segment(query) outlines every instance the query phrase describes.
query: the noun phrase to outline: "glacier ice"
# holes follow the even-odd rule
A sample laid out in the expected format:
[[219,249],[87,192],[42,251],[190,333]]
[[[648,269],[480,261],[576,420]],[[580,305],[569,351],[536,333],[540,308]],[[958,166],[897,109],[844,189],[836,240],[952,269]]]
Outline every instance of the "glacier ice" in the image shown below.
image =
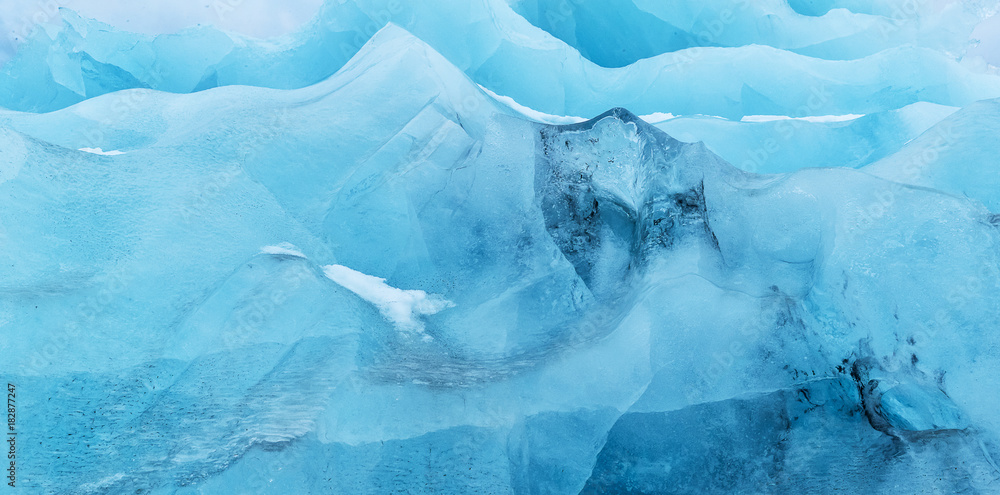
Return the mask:
[[[285,39],[259,41],[202,27],[159,37],[135,36],[63,10],[64,25],[38,31],[0,73],[0,374],[17,387],[17,484],[29,493],[630,493],[996,492],[1000,486],[997,397],[1000,381],[1000,185],[995,158],[1000,76],[958,56],[986,9],[985,2],[925,3],[902,19],[903,0],[686,3],[675,10],[650,1],[527,0],[425,3],[384,0],[330,0],[313,22]],[[722,37],[698,41],[699,25],[743,4]]]
[[907,184],[929,187],[978,200],[992,211],[1000,211],[1000,174],[995,159],[999,150],[996,145],[996,119],[1000,112],[1000,101],[988,100],[971,104],[939,122],[895,153],[868,165],[863,169],[874,175]]
[[[738,119],[745,115],[824,115],[869,114],[921,101],[961,107],[980,99],[1000,97],[1000,84],[943,52],[909,41],[932,37],[914,34],[866,56],[844,60],[819,58],[744,40],[761,29],[753,28],[736,47],[697,46],[657,54],[624,67],[606,68],[592,62],[566,43],[529,23],[502,0],[446,0],[435,4],[394,0],[328,1],[316,19],[299,32],[273,42],[255,42],[209,28],[152,38],[112,30],[104,25],[67,13],[63,27],[37,32],[0,77],[13,90],[0,97],[0,106],[27,111],[52,111],[93,96],[130,87],[185,93],[233,83],[287,89],[314,84],[339,69],[375,31],[390,21],[417,35],[483,86],[536,110],[559,115],[596,115],[614,106],[623,106],[638,114],[668,112],[678,115],[706,114]],[[940,40],[942,30],[928,20],[938,18],[956,30],[979,18],[959,3],[942,12],[884,17],[889,34],[912,29],[931,29]],[[836,21],[829,18],[822,28],[805,26],[800,30],[842,40]],[[724,0],[714,7],[722,18],[726,10],[743,12],[747,1]],[[765,8],[745,13],[767,20],[783,18]],[[959,34],[958,41],[933,45],[944,50],[958,50],[965,41]],[[843,43],[868,48],[873,44],[863,38]],[[186,47],[197,47],[198,58],[187,57]],[[805,22],[801,15],[785,10],[787,18]],[[518,66],[526,72],[512,73],[504,68]],[[637,7],[661,10],[642,2]],[[736,30],[728,24],[723,31],[727,34]],[[949,22],[953,12],[960,21]],[[569,6],[581,0],[565,0]],[[746,18],[746,24],[761,24]]]
[[[650,0],[617,0],[602,2],[590,2],[583,0],[508,0],[511,7],[533,24],[579,50],[582,55],[604,67],[621,67],[649,57],[690,48],[717,47],[737,47],[752,44],[766,45],[817,58],[835,60],[858,59],[904,43],[935,48],[948,48],[965,41],[980,19],[972,2],[954,2],[939,6],[922,1],[848,2],[826,2],[807,0],[768,0],[751,2],[742,0],[714,0],[685,3],[667,3]],[[922,22],[904,22],[918,17]]]
[[791,172],[804,167],[847,167],[856,168],[868,165],[896,152],[902,145],[909,143],[958,109],[952,107],[920,102],[897,109],[859,116],[851,115],[820,120],[782,116],[757,116],[739,121],[701,116],[678,117],[653,123],[657,127],[680,140],[688,142],[703,142],[715,153],[743,170],[760,173],[778,173]]

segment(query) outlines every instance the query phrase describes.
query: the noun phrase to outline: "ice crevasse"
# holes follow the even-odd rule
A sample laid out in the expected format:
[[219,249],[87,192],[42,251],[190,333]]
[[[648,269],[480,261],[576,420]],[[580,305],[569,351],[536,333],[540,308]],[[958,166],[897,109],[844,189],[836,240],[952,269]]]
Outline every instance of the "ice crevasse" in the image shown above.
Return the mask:
[[[643,1],[600,4],[573,0],[557,20],[542,1],[422,3],[331,0],[311,25],[283,40],[249,40],[206,28],[153,38],[124,33],[66,11],[64,26],[39,31],[0,72],[0,156],[0,372],[20,390],[18,484],[41,493],[801,493],[832,491],[992,493],[1000,487],[997,398],[1000,380],[1000,224],[995,141],[1000,78],[952,55],[983,13],[956,3],[937,11],[954,31],[930,40],[921,22],[893,18],[894,2],[776,2],[746,10],[723,0],[669,12]],[[734,29],[707,44],[690,37],[708,16],[732,8]],[[597,41],[598,21],[636,30],[635,42],[614,53]],[[667,23],[679,29],[673,39],[652,36]],[[763,29],[760,18],[785,21]]]

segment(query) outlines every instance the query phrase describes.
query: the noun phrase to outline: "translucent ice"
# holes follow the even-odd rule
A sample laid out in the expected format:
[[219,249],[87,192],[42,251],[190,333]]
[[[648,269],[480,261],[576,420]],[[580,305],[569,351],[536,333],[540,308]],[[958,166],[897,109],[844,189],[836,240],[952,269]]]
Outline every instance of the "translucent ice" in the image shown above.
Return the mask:
[[804,0],[768,0],[762,1],[718,0],[684,3],[666,3],[653,0],[618,0],[599,2],[580,0],[509,0],[511,7],[535,25],[578,49],[585,57],[604,67],[620,67],[664,53],[699,47],[734,47],[752,44],[762,44],[820,58],[837,60],[861,58],[895,46],[907,44],[949,49],[966,43],[972,30],[981,18],[972,2],[953,2],[937,8],[923,1],[843,2]]
[[[573,3],[574,43],[560,41],[516,13],[543,12],[545,2],[393,2],[332,0],[313,24],[287,39],[265,43],[201,28],[159,38],[139,37],[66,14],[66,25],[30,40],[0,78],[6,110],[0,112],[0,369],[18,391],[18,485],[30,493],[631,493],[991,492],[997,490],[1000,364],[1000,226],[995,145],[997,100],[1000,80],[947,52],[964,34],[919,37],[939,21],[960,31],[974,21],[970,8],[954,5],[926,25],[915,20],[862,55],[848,50],[889,18],[896,2],[776,2],[788,30],[761,24],[763,6],[749,10],[719,47],[653,45],[649,28],[696,21],[730,4],[719,0],[668,12],[647,2]],[[598,20],[636,28],[635,44],[600,44]],[[179,69],[150,80],[142,71],[156,64]],[[868,19],[872,25],[844,34],[846,19]],[[829,56],[802,54],[823,44]]]
[[920,135],[958,109],[927,103],[916,103],[899,109],[860,116],[851,115],[822,120],[797,118],[791,119],[786,116],[756,116],[739,122],[720,118],[699,116],[674,118],[654,123],[658,128],[683,141],[692,142],[702,141],[714,152],[741,169],[761,173],[776,173],[789,172],[808,167],[858,167],[867,165],[896,152],[902,146]]
[[[0,105],[16,110],[49,111],[111,91],[129,88],[147,88],[184,93],[222,85],[239,84],[288,89],[314,84],[339,69],[377,29],[392,21],[415,34],[488,89],[536,110],[555,115],[595,115],[615,106],[625,106],[637,113],[669,112],[678,115],[706,114],[738,119],[745,115],[835,115],[876,113],[921,101],[962,107],[979,99],[1000,97],[1000,83],[970,63],[960,63],[950,53],[964,50],[971,27],[980,17],[958,2],[931,17],[912,13],[899,19],[835,11],[818,20],[792,11],[782,2],[767,2],[782,15],[769,14],[769,7],[745,8],[748,2],[721,0],[707,7],[676,9],[645,1],[639,6],[676,23],[700,25],[715,19],[713,12],[737,11],[723,33],[737,35],[729,42],[687,47],[663,47],[625,67],[605,68],[591,61],[570,45],[529,23],[503,0],[420,2],[391,0],[329,1],[315,20],[299,32],[273,42],[249,40],[207,28],[152,38],[117,31],[64,10],[65,22],[62,28],[38,32],[0,76],[12,91],[0,95]],[[789,37],[809,36],[833,42],[830,51],[848,53],[835,44],[858,47],[864,52],[842,58],[783,50],[787,43],[761,44],[746,41],[781,31],[783,18],[797,25]],[[953,41],[924,45],[911,42],[929,39],[922,32],[942,33],[932,18],[960,32],[943,36]],[[873,25],[858,39],[844,38],[858,17]],[[188,47],[197,47],[197,58],[187,57]],[[618,22],[633,31],[630,17]],[[889,31],[875,36],[875,24]],[[565,5],[580,5],[580,0],[565,0]],[[594,31],[586,39],[598,39]]]
[[903,183],[929,187],[977,199],[994,212],[1000,211],[1000,170],[996,158],[1000,152],[997,142],[997,119],[1000,114],[1000,100],[987,100],[970,105],[938,123],[895,153],[876,162],[865,168],[869,173]]

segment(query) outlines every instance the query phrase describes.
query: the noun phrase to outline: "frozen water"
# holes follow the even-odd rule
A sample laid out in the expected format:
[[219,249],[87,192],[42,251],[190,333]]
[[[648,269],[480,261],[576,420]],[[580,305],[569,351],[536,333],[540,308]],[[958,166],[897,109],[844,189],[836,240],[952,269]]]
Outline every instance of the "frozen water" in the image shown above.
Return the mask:
[[1000,100],[987,100],[970,105],[936,124],[897,152],[864,168],[875,175],[903,183],[929,187],[979,200],[994,213],[1000,211],[1000,170],[995,159],[1000,151],[996,138],[997,130],[997,118],[1000,114]]
[[[903,2],[767,1],[733,14],[732,31],[710,44],[690,40],[693,27],[741,2],[714,1],[670,10],[646,1],[570,2],[561,21],[545,1],[419,2],[332,0],[304,31],[278,41],[249,40],[203,27],[155,39],[124,33],[65,11],[65,25],[35,35],[0,75],[0,212],[0,374],[17,387],[17,485],[28,493],[629,493],[997,492],[1000,425],[995,390],[1000,389],[1000,188],[995,157],[1000,77],[956,55],[980,17],[970,3],[923,5],[909,18],[892,17]],[[601,31],[624,26],[635,36],[600,38]],[[666,37],[654,36],[666,23],[684,29]],[[873,42],[880,25],[899,28]]]
[[513,9],[535,25],[579,50],[582,55],[604,67],[620,67],[664,53],[703,47],[735,47],[753,44],[767,45],[818,58],[840,60],[861,58],[889,48],[907,44],[947,49],[965,43],[980,19],[974,2],[939,2],[892,0],[881,2],[840,2],[816,0],[759,0],[751,2],[742,0],[715,0],[681,3],[666,3],[653,0],[616,0],[601,2],[590,2],[583,0],[507,0]]
[[[299,32],[271,41],[250,40],[206,27],[154,38],[116,31],[101,23],[85,20],[65,9],[62,28],[38,31],[0,75],[9,91],[0,95],[0,106],[25,111],[52,111],[94,96],[125,88],[147,88],[182,93],[235,84],[291,89],[319,82],[343,66],[377,30],[390,21],[412,32],[485,87],[537,111],[557,115],[592,116],[619,105],[639,114],[669,112],[678,115],[717,115],[737,120],[746,115],[835,115],[875,113],[922,101],[960,107],[981,99],[1000,97],[1000,85],[970,61],[958,60],[950,53],[963,51],[981,11],[955,1],[941,11],[913,0],[922,10],[902,9],[900,13],[882,17],[836,10],[819,19],[795,13],[778,0],[759,6],[743,1],[720,0],[678,9],[645,0],[628,8],[650,11],[639,18],[662,16],[691,30],[696,39],[719,23],[722,34],[735,36],[730,42],[699,43],[689,47],[661,46],[625,67],[605,68],[585,57],[572,46],[531,24],[503,0],[444,0],[435,4],[394,0],[329,0],[315,20]],[[828,57],[782,49],[787,43],[761,43],[763,38],[789,29],[792,40],[804,35],[811,40],[792,43],[826,51],[824,40],[845,57]],[[599,12],[631,4],[633,0],[622,0],[589,9],[605,23],[628,25],[629,40],[638,38],[636,17],[601,16]],[[580,36],[621,47],[597,28],[587,28]],[[599,3],[579,0],[559,0],[560,9]],[[859,26],[869,25],[857,37],[847,34]],[[523,72],[513,73],[508,67],[520,67]]]
[[726,119],[699,116],[678,118],[656,123],[658,128],[683,141],[692,142],[703,142],[714,152],[741,169],[761,173],[784,173],[807,167],[847,167],[856,168],[870,164],[895,152],[952,113],[957,108],[925,103],[916,103],[901,108],[848,119],[792,119],[787,116],[760,116],[737,122]]

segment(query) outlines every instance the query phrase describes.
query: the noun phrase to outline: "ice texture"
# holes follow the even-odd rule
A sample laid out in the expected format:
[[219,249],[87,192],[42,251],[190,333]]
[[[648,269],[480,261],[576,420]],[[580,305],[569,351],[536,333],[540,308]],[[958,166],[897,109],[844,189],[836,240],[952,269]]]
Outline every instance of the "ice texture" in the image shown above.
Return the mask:
[[974,2],[878,1],[839,2],[816,0],[709,0],[698,2],[670,3],[653,0],[613,0],[602,2],[590,2],[583,0],[507,0],[512,8],[533,24],[579,50],[582,55],[604,67],[621,67],[649,57],[690,48],[715,47],[737,47],[751,44],[766,45],[817,58],[833,60],[858,59],[905,43],[945,50],[965,42],[980,19]]
[[[639,114],[667,112],[677,115],[705,114],[738,119],[745,115],[834,115],[875,113],[922,101],[960,107],[981,99],[1000,97],[1000,84],[970,63],[948,55],[969,43],[968,34],[982,13],[972,3],[954,2],[939,12],[917,0],[900,1],[892,15],[829,13],[820,21],[794,12],[777,0],[761,5],[743,0],[719,0],[682,9],[645,0],[630,7],[692,28],[695,40],[715,32],[735,36],[731,42],[712,42],[684,48],[661,46],[636,61],[626,55],[608,69],[585,57],[571,45],[528,22],[503,0],[442,0],[434,3],[393,0],[328,1],[315,20],[296,33],[271,41],[249,40],[208,27],[156,38],[120,32],[98,22],[81,19],[64,8],[64,25],[36,33],[0,76],[11,90],[0,96],[0,106],[25,111],[52,111],[93,96],[128,88],[147,88],[182,93],[235,84],[291,89],[314,84],[342,67],[377,29],[392,21],[431,45],[478,83],[533,109],[550,114],[592,116],[619,105]],[[826,57],[786,50],[787,43],[761,44],[762,33],[778,33],[794,24],[792,40],[801,34],[863,49],[856,56],[832,46],[848,58]],[[601,17],[622,32],[642,31],[632,16]],[[556,13],[580,3],[610,9],[635,0],[602,3],[579,0],[560,0]],[[854,31],[859,24],[871,24],[866,35],[854,39],[843,30]],[[604,30],[593,29],[587,38],[609,43]]]
[[[702,2],[670,10],[653,1],[452,1],[331,0],[311,24],[283,40],[252,40],[202,27],[156,38],[125,33],[64,10],[64,25],[38,31],[0,73],[0,220],[0,375],[18,387],[18,487],[28,493],[462,493],[993,493],[1000,490],[1000,412],[1000,205],[996,145],[1000,76],[958,56],[987,6],[969,2],[929,5],[898,18],[903,1]],[[701,43],[696,29],[733,8],[726,36]],[[667,23],[679,31],[657,37]]]
[[1000,211],[1000,167],[996,160],[1000,150],[1000,144],[996,139],[1000,114],[1000,100],[988,100],[971,104],[939,122],[895,153],[871,164],[864,168],[869,173],[902,183],[928,187],[976,199],[994,212]]

